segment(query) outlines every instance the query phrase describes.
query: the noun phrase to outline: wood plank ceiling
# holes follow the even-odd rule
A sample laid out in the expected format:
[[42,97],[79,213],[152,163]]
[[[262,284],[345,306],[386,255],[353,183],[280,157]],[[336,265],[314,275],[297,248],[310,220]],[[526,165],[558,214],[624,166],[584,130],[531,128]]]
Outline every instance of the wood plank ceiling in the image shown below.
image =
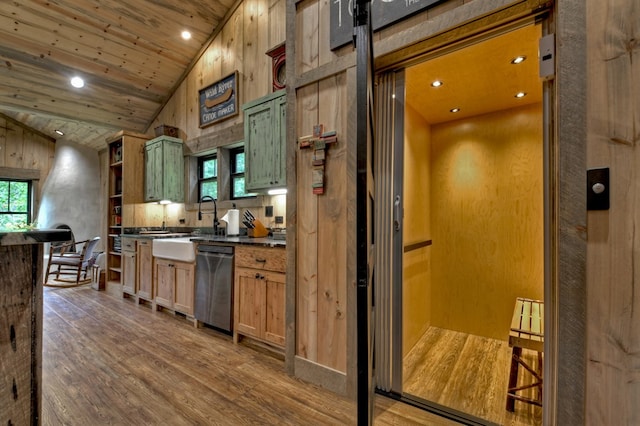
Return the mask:
[[[121,129],[143,133],[147,132],[150,124],[234,8],[235,0],[2,0],[0,4],[0,113],[58,140],[64,139],[99,150],[106,146],[105,138]],[[77,89],[70,85],[70,78],[77,75],[86,81],[85,88]],[[180,33],[187,29],[192,35],[191,40],[183,40]],[[63,131],[65,136],[56,135],[55,129]]]

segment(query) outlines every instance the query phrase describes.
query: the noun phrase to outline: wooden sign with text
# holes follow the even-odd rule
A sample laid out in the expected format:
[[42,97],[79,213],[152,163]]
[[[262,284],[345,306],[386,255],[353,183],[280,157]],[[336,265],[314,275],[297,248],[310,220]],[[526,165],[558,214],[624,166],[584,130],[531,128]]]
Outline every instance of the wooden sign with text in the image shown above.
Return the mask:
[[200,127],[204,127],[219,121],[229,118],[238,114],[239,112],[237,103],[238,99],[238,85],[237,81],[238,73],[237,71],[215,83],[200,90],[199,93],[199,105]]

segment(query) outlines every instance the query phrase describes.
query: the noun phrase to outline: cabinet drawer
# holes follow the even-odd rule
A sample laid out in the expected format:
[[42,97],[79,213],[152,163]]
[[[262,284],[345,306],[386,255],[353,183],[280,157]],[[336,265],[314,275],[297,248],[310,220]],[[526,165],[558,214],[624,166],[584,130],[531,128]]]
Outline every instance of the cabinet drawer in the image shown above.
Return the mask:
[[122,246],[122,251],[127,251],[131,252],[136,250],[136,240],[133,238],[121,238]]
[[281,248],[252,247],[246,246],[237,246],[235,254],[235,266],[264,270],[279,272],[286,272],[286,250]]

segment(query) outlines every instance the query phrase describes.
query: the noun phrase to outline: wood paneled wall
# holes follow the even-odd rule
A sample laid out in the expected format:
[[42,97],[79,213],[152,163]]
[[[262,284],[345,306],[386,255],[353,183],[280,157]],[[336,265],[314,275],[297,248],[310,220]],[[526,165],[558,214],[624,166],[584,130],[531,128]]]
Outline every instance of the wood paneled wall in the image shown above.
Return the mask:
[[[240,107],[245,103],[270,93],[272,89],[271,58],[265,53],[285,40],[285,0],[245,0],[232,12],[221,31],[219,32],[158,116],[151,127],[165,124],[180,128],[179,136],[186,142],[186,152],[198,152],[239,141],[243,139],[242,130],[243,115]],[[238,116],[201,128],[199,127],[198,96],[199,90],[225,77],[235,71],[239,72]]]
[[[407,105],[405,109],[404,177],[404,194],[403,198],[404,214],[403,241],[405,246],[432,240],[431,217],[431,199],[430,195],[431,179],[431,127],[417,111]],[[402,337],[403,347],[403,355],[407,354],[423,335],[431,324],[431,302],[432,246],[426,246],[403,254],[403,333]]]
[[640,364],[637,357],[640,352],[640,280],[640,147],[640,65],[636,59],[640,50],[638,39],[640,31],[640,11],[637,0],[612,0],[606,1],[588,0],[587,13],[588,114],[587,167],[591,168],[610,167],[610,209],[606,211],[590,211],[587,216],[588,234],[587,265],[587,328],[586,423],[592,425],[610,424],[623,425],[640,424]]
[[297,176],[298,180],[297,199],[298,240],[297,251],[297,342],[296,355],[341,372],[346,372],[347,290],[347,207],[346,202],[347,180],[347,151],[344,137],[346,125],[346,82],[343,74],[305,87],[298,90],[297,127],[299,134],[311,134],[315,124],[322,123],[329,130],[337,130],[339,142],[327,149],[325,172],[325,195],[316,195],[312,193],[311,179],[313,150],[299,150],[297,156]]
[[[36,185],[34,193],[36,200],[36,209],[41,198],[43,185],[52,167],[55,150],[55,140],[23,125],[10,118],[0,114],[0,168],[12,169],[10,174],[8,169],[6,174],[19,178],[20,170],[39,170],[40,178]],[[33,221],[37,216],[37,209],[34,216]]]
[[542,110],[540,103],[511,110],[506,110],[432,126],[432,174],[431,191],[433,236],[432,257],[432,289],[431,296],[432,324],[439,327],[507,341],[516,296],[543,300],[544,281],[543,274],[543,162]]

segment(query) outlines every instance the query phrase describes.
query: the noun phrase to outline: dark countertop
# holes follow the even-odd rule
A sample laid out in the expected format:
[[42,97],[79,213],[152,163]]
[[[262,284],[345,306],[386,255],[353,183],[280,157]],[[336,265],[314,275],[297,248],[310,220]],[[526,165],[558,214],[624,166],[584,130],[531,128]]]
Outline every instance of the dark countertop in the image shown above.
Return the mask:
[[258,245],[272,247],[279,247],[286,248],[286,240],[277,240],[269,237],[257,238],[242,236],[222,236],[208,235],[194,235],[190,240],[194,242],[205,243],[224,243],[229,244],[252,245]]
[[0,246],[25,245],[36,244],[59,241],[70,241],[72,238],[71,231],[63,229],[36,229],[32,230],[0,230]]
[[242,245],[258,245],[270,247],[279,247],[286,248],[286,240],[277,240],[269,237],[259,238],[255,238],[244,236],[222,236],[210,234],[175,233],[162,234],[154,233],[152,234],[122,234],[123,238],[149,239],[172,238],[181,238],[190,237],[190,240],[196,243],[214,243]]
[[192,236],[194,234],[188,233],[164,233],[166,234],[156,233],[149,234],[141,233],[134,233],[130,234],[121,234],[122,238],[150,239],[169,238],[179,238]]

